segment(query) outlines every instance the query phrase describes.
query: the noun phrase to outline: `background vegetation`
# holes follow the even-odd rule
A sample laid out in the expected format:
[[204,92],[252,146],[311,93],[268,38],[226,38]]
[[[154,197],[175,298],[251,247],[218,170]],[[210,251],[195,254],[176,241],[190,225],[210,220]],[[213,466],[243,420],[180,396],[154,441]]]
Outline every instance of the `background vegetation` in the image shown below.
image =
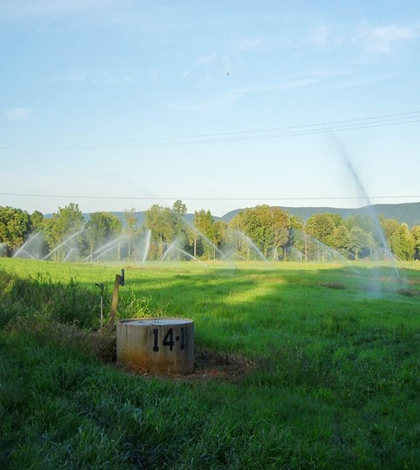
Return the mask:
[[[0,207],[0,256],[12,256],[36,233],[41,235],[36,255],[27,252],[27,257],[43,258],[52,252],[50,260],[68,260],[69,253],[68,246],[56,250],[63,241],[79,233],[73,251],[78,254],[69,260],[93,260],[97,250],[114,240],[125,240],[118,247],[118,260],[161,260],[169,247],[176,246],[176,254],[171,257],[203,260],[218,259],[230,256],[248,260],[265,258],[272,261],[287,260],[309,260],[324,261],[332,255],[354,260],[363,259],[375,260],[384,259],[411,260],[420,258],[420,225],[409,226],[394,219],[377,218],[374,214],[357,215],[344,218],[340,214],[327,213],[313,214],[305,222],[279,208],[265,205],[243,210],[234,216],[230,222],[215,220],[210,211],[202,210],[195,212],[191,222],[187,216],[187,207],[180,201],[176,201],[172,209],[155,205],[145,212],[144,224],[139,227],[134,209],[125,211],[122,221],[112,213],[102,212],[92,213],[86,221],[77,204],[72,203],[46,218],[38,210],[32,214],[9,207]],[[25,256],[25,251],[21,251],[19,256]]]
[[[126,265],[68,264],[1,258],[0,263],[0,423],[0,467],[7,469],[116,469],[337,469],[362,469],[417,468],[420,455],[420,410],[418,404],[420,385],[419,297],[420,273],[415,262],[399,268],[400,281],[393,267],[367,264],[355,271],[340,266],[290,263],[267,269],[265,263],[237,263],[238,270],[214,262],[205,268],[198,264],[184,263],[170,267],[162,265],[133,269]],[[95,284],[103,281],[108,302],[114,277],[121,267],[126,268],[126,286],[121,288],[120,317],[163,315],[189,317],[195,320],[197,352],[223,354],[233,362],[245,357],[248,368],[240,373],[213,378],[211,367],[199,369],[192,378],[152,378],[126,373],[114,365],[95,332],[99,324],[99,291]]]

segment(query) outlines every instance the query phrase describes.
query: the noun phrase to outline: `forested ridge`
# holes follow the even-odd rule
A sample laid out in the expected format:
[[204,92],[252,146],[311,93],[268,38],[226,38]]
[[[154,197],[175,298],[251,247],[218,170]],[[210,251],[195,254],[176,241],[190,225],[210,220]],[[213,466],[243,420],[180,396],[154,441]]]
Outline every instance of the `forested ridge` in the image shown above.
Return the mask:
[[[420,201],[413,203],[387,204],[377,204],[367,205],[357,208],[318,207],[289,207],[281,206],[281,209],[306,222],[312,215],[324,213],[336,214],[340,215],[345,219],[352,216],[363,215],[370,215],[375,214],[386,219],[390,218],[395,220],[400,223],[406,223],[410,228],[415,225],[420,225]],[[237,209],[222,216],[221,220],[228,222],[235,216],[245,209]]]

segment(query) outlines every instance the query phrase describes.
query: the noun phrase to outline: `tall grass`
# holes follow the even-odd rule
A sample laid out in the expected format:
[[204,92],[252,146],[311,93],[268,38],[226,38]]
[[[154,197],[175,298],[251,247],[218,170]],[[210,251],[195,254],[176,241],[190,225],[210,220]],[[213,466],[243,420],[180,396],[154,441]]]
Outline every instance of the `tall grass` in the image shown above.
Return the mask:
[[[420,390],[420,272],[414,263],[401,270],[402,284],[389,267],[367,265],[357,274],[341,266],[283,265],[278,269],[243,264],[237,269],[227,269],[217,264],[205,267],[190,264],[146,267],[70,265],[12,260],[0,260],[0,290],[0,423],[0,468],[179,469],[348,469],[417,468],[420,455],[420,410],[417,403]],[[190,317],[195,321],[197,348],[245,357],[256,365],[244,375],[226,380],[208,380],[209,374],[191,378],[162,379],[129,374],[99,359],[90,343],[99,323],[99,291],[94,283],[104,282],[107,312],[114,278],[122,267],[126,268],[126,286],[121,288],[118,317],[161,315]]]

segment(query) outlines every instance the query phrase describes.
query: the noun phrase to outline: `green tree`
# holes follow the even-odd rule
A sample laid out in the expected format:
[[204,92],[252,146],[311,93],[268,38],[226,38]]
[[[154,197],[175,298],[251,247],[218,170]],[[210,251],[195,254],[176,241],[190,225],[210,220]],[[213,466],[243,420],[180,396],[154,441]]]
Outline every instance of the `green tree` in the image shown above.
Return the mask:
[[270,248],[273,254],[273,258],[275,261],[279,260],[279,250],[282,249],[285,254],[285,248],[289,241],[290,237],[291,222],[288,214],[281,209],[277,207],[271,207],[270,210],[270,216],[268,220],[268,228],[270,243]]
[[419,260],[420,258],[420,225],[412,226],[411,233],[413,245],[413,255],[415,260]]
[[302,231],[304,227],[304,222],[300,219],[302,218],[292,215],[289,214],[290,221],[290,225],[291,229],[296,230],[300,230]]
[[275,261],[278,261],[280,256],[280,249],[284,252],[284,248],[289,240],[291,223],[289,215],[281,209],[277,207],[271,207],[267,205],[262,205],[255,208],[257,219],[261,228],[259,232],[262,236],[261,244],[264,255],[267,259],[271,255]]
[[18,248],[24,243],[25,239],[31,230],[31,223],[29,214],[25,211],[7,206],[5,207],[0,206],[0,243],[4,243],[7,247],[9,251]]
[[[251,259],[251,244],[247,241],[246,236],[261,253],[264,248],[264,229],[258,216],[259,206],[252,208],[247,208],[243,211],[242,211],[233,218],[230,225],[232,229],[237,231],[241,234],[245,235],[245,237],[238,237],[236,244],[236,250],[242,255],[248,259]],[[256,257],[257,253],[255,253]]]
[[336,227],[335,228],[332,235],[332,247],[344,255],[349,250],[350,240],[350,235],[347,228],[344,224]]
[[349,236],[349,248],[351,252],[355,255],[355,259],[358,260],[359,256],[363,249],[367,248],[368,249],[372,247],[374,242],[371,234],[365,232],[360,226],[354,225],[350,231]]
[[329,246],[333,246],[334,242],[333,241],[334,233],[336,226],[335,220],[330,214],[324,213],[326,214],[315,214],[311,216],[308,220],[306,224],[306,233],[310,235],[322,243]]
[[366,214],[362,215],[358,214],[353,216],[348,217],[344,222],[344,226],[345,225],[349,232],[355,226],[357,226],[367,233],[375,233],[375,219],[370,216]]
[[30,218],[31,232],[36,232],[42,229],[44,217],[42,213],[36,210],[30,215]]
[[[274,260],[279,260],[281,250],[284,254],[285,248],[290,239],[290,231],[292,223],[289,215],[281,209],[277,207],[271,207],[268,205],[261,205],[253,208],[248,208],[238,214],[231,222],[231,228],[238,230],[248,237],[259,251],[263,254],[265,258],[272,256]],[[246,257],[249,259],[251,255],[251,245],[243,240],[238,243],[237,248],[239,252],[246,250]]]
[[414,253],[414,240],[412,235],[406,223],[401,224],[399,229],[400,241],[400,258],[404,260],[409,260],[413,259]]
[[[91,260],[93,258],[94,251],[98,249],[100,246],[114,238],[122,232],[122,223],[116,216],[109,212],[95,212],[90,214],[90,219],[86,225],[87,230],[86,236],[89,246]],[[118,247],[118,254],[120,253]]]
[[402,258],[401,235],[400,232],[400,225],[396,220],[392,219],[387,219],[381,218],[381,223],[386,241],[392,254],[399,258]]
[[175,241],[178,218],[173,211],[168,208],[155,204],[150,209],[145,212],[145,227],[151,231],[152,235],[152,240],[150,252],[150,255],[156,258],[162,259],[163,255],[164,255],[165,245],[169,245]]
[[175,236],[179,244],[182,244],[184,249],[188,252],[190,248],[188,243],[190,238],[189,230],[192,228],[188,224],[184,219],[187,212],[187,207],[181,200],[177,200],[173,205],[172,211],[175,216],[174,221],[174,228]]
[[132,259],[133,245],[134,245],[137,233],[137,219],[136,215],[135,208],[131,208],[130,210],[124,210],[124,217],[126,224],[124,230],[128,237],[128,259]]
[[[214,244],[216,233],[215,229],[213,216],[211,214],[210,210],[205,210],[203,209],[194,213],[194,225],[201,235],[202,234],[205,238],[201,237],[195,238],[194,252],[200,256],[206,259],[216,258],[216,252]],[[200,247],[201,249],[199,252],[197,245],[199,239],[201,243]]]
[[174,202],[173,207],[173,211],[181,217],[185,215],[187,212],[187,206],[180,200],[178,200]]
[[[85,220],[82,213],[79,208],[78,204],[71,203],[63,208],[59,208],[58,212],[54,213],[50,219],[44,219],[43,230],[50,250],[53,250],[66,240],[75,235],[82,230],[85,224]],[[53,260],[61,260],[69,247],[63,244],[63,248],[55,251],[53,255]]]
[[223,246],[227,244],[229,241],[229,235],[228,224],[225,222],[220,220],[214,222],[214,242],[220,251],[221,250]]

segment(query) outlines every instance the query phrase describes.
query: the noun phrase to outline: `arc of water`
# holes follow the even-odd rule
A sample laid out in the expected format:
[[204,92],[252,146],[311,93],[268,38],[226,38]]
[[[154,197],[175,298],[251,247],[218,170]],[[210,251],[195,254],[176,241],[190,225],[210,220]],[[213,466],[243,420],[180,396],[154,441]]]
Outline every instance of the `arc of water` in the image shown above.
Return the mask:
[[378,222],[376,214],[369,197],[358,175],[355,170],[344,146],[335,136],[336,135],[332,134],[333,138],[338,149],[340,153],[344,159],[349,170],[356,184],[359,191],[363,196],[366,200],[368,209],[370,213],[373,222],[377,233],[385,250],[389,252],[392,260],[394,264],[394,269],[398,278],[401,279],[396,264],[396,260],[390,249],[385,237],[384,233]]
[[213,247],[219,254],[219,255],[223,257],[224,253],[210,240],[196,227],[187,221],[183,219],[184,222],[201,237]]
[[151,233],[152,233],[150,229],[149,229],[146,236],[145,243],[145,247],[143,256],[142,260],[142,264],[145,264],[145,262],[148,256],[150,248]]
[[237,251],[232,249],[225,253],[225,255],[220,259],[225,259],[231,254],[233,254],[238,257],[246,261],[247,259]]
[[[19,251],[20,252],[24,253],[30,258],[35,260],[36,258],[30,254],[27,250],[21,248]],[[14,255],[13,257],[15,257]]]
[[96,261],[103,256],[114,249],[118,248],[116,242],[115,244],[107,249],[101,253],[96,257],[93,260],[92,258],[92,262]]
[[79,251],[75,248],[72,248],[66,256],[63,261],[64,262],[66,262],[70,256],[74,251]]
[[203,262],[189,253],[182,249],[174,245],[172,248],[182,253],[191,259],[192,259],[200,263],[201,264],[205,265],[207,264]]
[[303,253],[300,251],[296,249],[294,252],[298,254],[300,262],[302,262],[303,258]]
[[225,253],[224,254],[221,258],[221,259],[225,259],[226,258],[231,254],[233,253],[233,249],[230,250]]
[[123,235],[118,238],[109,242],[93,252],[92,254],[87,256],[83,261],[85,262],[89,260],[89,257],[93,262],[93,256],[98,254],[110,246],[115,244],[119,241],[128,237],[125,235]]
[[336,250],[333,249],[327,245],[326,245],[317,239],[311,236],[309,236],[310,240],[317,245],[325,250],[332,260],[334,260],[333,255],[332,257],[333,254],[343,261],[346,262],[344,263],[357,274],[360,274],[349,262],[343,255]]
[[308,257],[301,251],[294,247],[290,247],[290,253],[296,253],[298,256],[301,263],[305,257],[306,261],[309,261]]
[[28,253],[25,248],[26,247],[35,240],[36,240],[39,235],[40,237],[40,232],[37,232],[37,233],[30,237],[17,251],[13,256],[13,258],[17,257],[22,250],[24,250],[31,258],[36,259]]
[[263,254],[258,248],[252,240],[242,232],[240,231],[236,231],[237,234],[244,239],[251,245],[258,255],[264,262],[269,263],[265,256]]
[[167,249],[163,255],[162,258],[162,260],[165,260],[166,257],[171,250],[171,249],[175,247],[175,245],[177,242],[177,240],[175,240]]
[[82,229],[77,232],[73,234],[66,239],[56,247],[49,253],[42,259],[45,260],[47,259],[60,248],[66,244],[72,239],[84,231],[84,229]]

